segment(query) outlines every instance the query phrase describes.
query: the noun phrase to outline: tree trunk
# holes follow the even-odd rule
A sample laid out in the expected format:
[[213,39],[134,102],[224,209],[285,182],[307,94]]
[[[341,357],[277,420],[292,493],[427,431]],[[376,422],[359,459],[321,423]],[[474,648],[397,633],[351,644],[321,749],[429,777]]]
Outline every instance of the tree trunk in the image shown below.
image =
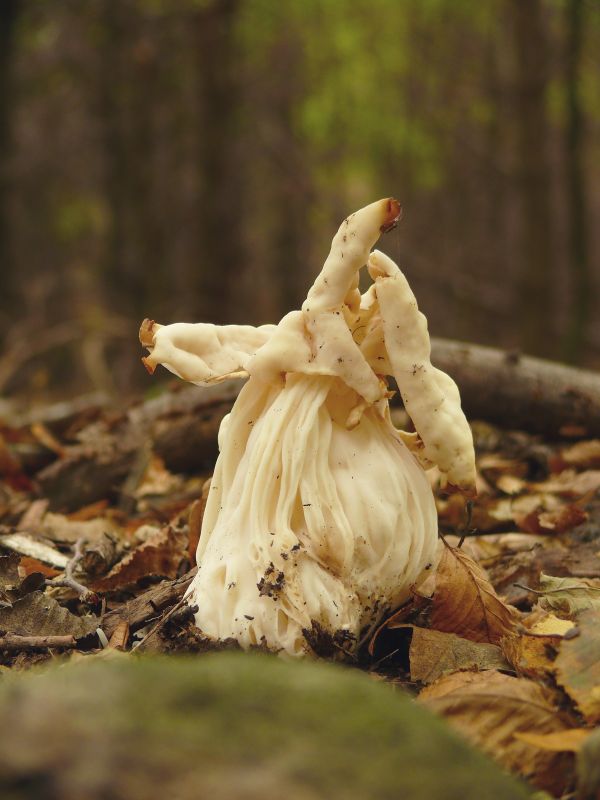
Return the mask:
[[308,268],[309,253],[307,231],[307,212],[310,207],[311,186],[309,173],[306,169],[308,158],[298,134],[295,113],[302,101],[303,90],[302,45],[295,30],[288,24],[273,48],[271,65],[281,75],[287,75],[286,80],[273,82],[269,112],[272,117],[273,139],[271,143],[271,161],[279,172],[273,183],[275,207],[274,212],[277,218],[272,260],[270,271],[273,278],[273,286],[279,289],[279,312],[286,313],[292,309],[300,307],[306,295],[312,276]]
[[583,0],[568,0],[565,10],[565,24],[567,37],[565,59],[565,83],[567,106],[567,122],[565,148],[567,181],[569,260],[573,294],[568,330],[564,345],[564,356],[571,361],[580,361],[585,343],[586,327],[589,319],[591,286],[588,264],[587,235],[587,202],[583,162],[584,135],[583,120],[579,90],[580,67],[585,8]]
[[518,324],[520,328],[520,346],[526,351],[536,355],[549,355],[552,351],[553,288],[554,282],[554,254],[550,192],[550,167],[547,149],[548,134],[545,105],[545,96],[548,79],[547,46],[541,0],[510,0],[511,21],[514,35],[516,67],[514,93],[514,112],[516,127],[516,183],[519,218],[520,264],[518,287]]
[[123,294],[125,294],[125,303],[136,300],[132,292],[123,293],[124,229],[127,204],[124,189],[127,172],[127,155],[123,136],[121,107],[119,98],[125,71],[123,61],[123,48],[126,35],[119,7],[121,0],[103,0],[102,26],[103,36],[99,75],[99,104],[98,112],[102,123],[105,169],[105,192],[110,214],[110,224],[103,267],[103,275],[105,290],[113,306],[120,310],[119,305],[123,305]]
[[[14,33],[18,10],[18,0],[4,0],[0,9],[0,296],[3,302],[3,308],[9,309],[14,298],[15,288],[10,257],[8,210],[9,181],[8,174],[11,134],[10,127],[12,95],[11,88],[11,79]],[[0,343],[3,338],[4,321],[0,317]]]
[[232,304],[231,289],[236,283],[243,267],[242,224],[243,186],[240,153],[239,120],[238,115],[240,87],[235,32],[235,26],[240,0],[214,0],[203,5],[196,17],[196,34],[199,118],[198,145],[199,157],[198,164],[200,185],[198,215],[201,261],[197,266],[198,274],[196,286],[198,309],[196,318],[211,322],[234,322],[235,311]]

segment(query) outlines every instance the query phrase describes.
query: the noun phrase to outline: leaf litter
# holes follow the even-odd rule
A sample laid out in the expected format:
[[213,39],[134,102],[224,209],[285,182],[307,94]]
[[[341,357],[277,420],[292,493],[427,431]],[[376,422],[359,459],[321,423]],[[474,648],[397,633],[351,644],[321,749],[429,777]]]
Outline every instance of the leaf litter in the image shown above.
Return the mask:
[[[478,422],[473,426],[478,454],[478,491],[470,515],[461,496],[443,494],[432,472],[441,532],[438,564],[414,590],[410,601],[392,613],[367,641],[356,667],[403,687],[505,767],[554,797],[598,792],[600,779],[593,765],[600,760],[600,738],[593,732],[600,718],[600,440],[546,442],[521,432],[506,432]],[[110,652],[126,658],[135,652],[204,652],[212,648],[193,625],[192,611],[181,602],[195,570],[195,553],[216,450],[216,432],[236,393],[228,389],[216,399],[197,390],[174,390],[124,412],[78,408],[32,424],[2,419],[0,471],[0,669],[20,669],[59,658],[99,658]]]

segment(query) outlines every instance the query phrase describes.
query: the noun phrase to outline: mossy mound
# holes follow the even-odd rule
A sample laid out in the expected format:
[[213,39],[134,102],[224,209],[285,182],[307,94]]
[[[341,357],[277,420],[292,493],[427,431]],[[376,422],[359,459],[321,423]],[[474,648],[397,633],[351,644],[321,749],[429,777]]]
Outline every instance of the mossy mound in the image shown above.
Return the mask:
[[0,690],[0,716],[3,730],[0,742],[0,796],[6,800],[144,800],[173,799],[265,800],[269,798],[347,800],[517,800],[528,796],[524,788],[449,732],[445,725],[400,692],[349,668],[314,662],[287,663],[270,656],[222,653],[192,658],[98,659],[6,679]]

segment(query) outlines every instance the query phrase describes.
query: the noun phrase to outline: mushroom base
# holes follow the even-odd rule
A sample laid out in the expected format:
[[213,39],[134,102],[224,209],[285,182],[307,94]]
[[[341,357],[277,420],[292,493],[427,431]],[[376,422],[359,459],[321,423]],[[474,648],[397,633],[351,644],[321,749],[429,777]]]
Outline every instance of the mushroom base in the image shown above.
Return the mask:
[[245,650],[258,645],[293,657],[315,652],[317,642],[329,641],[342,655],[355,652],[361,632],[378,624],[385,610],[402,604],[422,572],[434,563],[437,541],[437,517],[433,496],[425,473],[391,424],[386,408],[367,407],[354,428],[346,429],[337,410],[347,402],[347,389],[337,377],[291,374],[282,389],[251,377],[221,429],[220,440],[221,451],[213,477],[198,550],[198,573],[188,592],[188,602],[197,606],[196,623],[205,635],[218,640],[235,639]]

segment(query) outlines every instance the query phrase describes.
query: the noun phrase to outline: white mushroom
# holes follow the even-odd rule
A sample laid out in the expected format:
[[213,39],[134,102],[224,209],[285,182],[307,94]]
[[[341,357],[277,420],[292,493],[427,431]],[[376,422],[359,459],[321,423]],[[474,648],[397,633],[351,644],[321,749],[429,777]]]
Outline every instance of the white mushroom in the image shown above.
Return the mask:
[[[188,602],[198,607],[195,621],[204,634],[217,640],[234,639],[245,649],[257,644],[293,656],[328,648],[350,654],[387,611],[407,599],[411,587],[434,561],[437,541],[437,516],[431,490],[422,465],[436,464],[450,483],[469,493],[474,486],[474,455],[471,435],[454,381],[431,366],[427,324],[401,271],[386,255],[369,252],[381,234],[393,226],[401,213],[397,200],[383,199],[347,217],[335,237],[328,257],[301,310],[288,313],[277,326],[247,327],[180,324],[161,326],[145,320],[140,337],[151,353],[144,361],[151,371],[158,363],[194,383],[212,383],[237,374],[250,376],[219,434],[220,453],[211,485],[197,555],[199,570],[188,592]],[[390,421],[386,376],[394,376],[417,433],[398,432]],[[363,296],[358,292],[358,272],[366,264],[375,283]]]

